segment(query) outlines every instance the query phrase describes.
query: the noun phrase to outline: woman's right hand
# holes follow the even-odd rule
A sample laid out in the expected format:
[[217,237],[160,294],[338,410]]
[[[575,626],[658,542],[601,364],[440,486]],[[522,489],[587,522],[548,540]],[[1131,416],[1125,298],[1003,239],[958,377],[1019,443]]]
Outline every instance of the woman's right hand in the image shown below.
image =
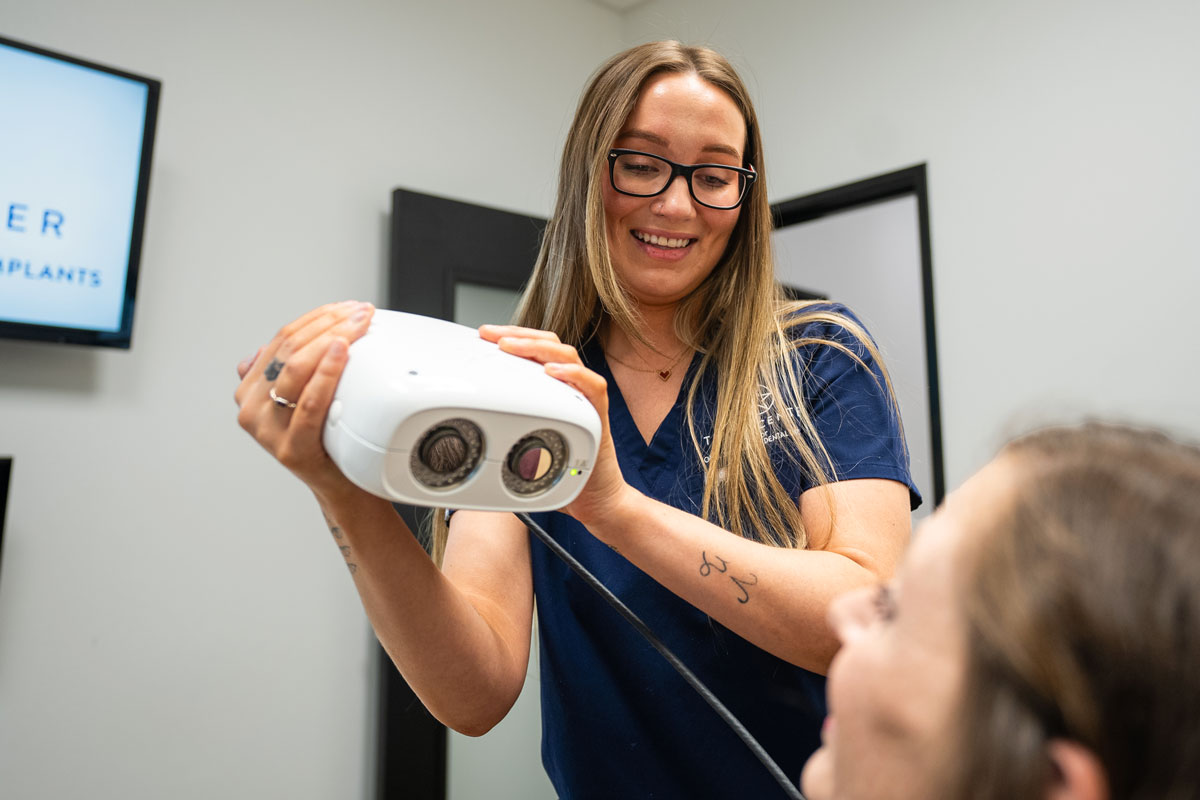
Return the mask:
[[355,488],[330,459],[322,444],[322,429],[336,387],[346,363],[348,346],[367,332],[374,309],[371,304],[348,301],[314,309],[281,329],[271,341],[250,358],[237,365],[241,382],[235,392],[239,424],[272,455],[320,496]]
[[595,408],[601,424],[601,436],[596,457],[584,489],[572,502],[560,510],[574,517],[590,530],[594,527],[594,520],[602,519],[619,502],[619,498],[636,492],[625,480],[618,462],[610,430],[607,384],[604,378],[584,365],[576,347],[562,343],[554,332],[509,325],[484,325],[478,329],[482,338],[496,343],[502,351],[526,358],[542,365],[548,374],[579,391]]

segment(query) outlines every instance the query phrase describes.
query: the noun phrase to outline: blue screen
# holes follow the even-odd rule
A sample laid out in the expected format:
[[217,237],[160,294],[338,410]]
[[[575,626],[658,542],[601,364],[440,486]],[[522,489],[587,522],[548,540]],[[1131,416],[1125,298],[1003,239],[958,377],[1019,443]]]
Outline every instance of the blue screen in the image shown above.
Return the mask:
[[150,83],[0,43],[0,109],[4,110],[0,133],[0,321],[116,333],[130,322],[126,305],[132,298],[130,281],[131,247],[141,233],[136,227],[146,125],[151,92]]

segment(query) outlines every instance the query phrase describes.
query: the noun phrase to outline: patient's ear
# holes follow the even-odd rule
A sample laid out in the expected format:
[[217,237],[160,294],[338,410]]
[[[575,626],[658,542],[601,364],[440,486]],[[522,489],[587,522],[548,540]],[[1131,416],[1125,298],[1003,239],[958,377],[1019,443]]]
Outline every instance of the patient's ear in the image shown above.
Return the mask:
[[1063,739],[1053,739],[1049,744],[1049,756],[1055,768],[1053,781],[1047,792],[1047,800],[1108,800],[1109,794],[1105,772],[1098,758],[1089,750],[1076,742]]

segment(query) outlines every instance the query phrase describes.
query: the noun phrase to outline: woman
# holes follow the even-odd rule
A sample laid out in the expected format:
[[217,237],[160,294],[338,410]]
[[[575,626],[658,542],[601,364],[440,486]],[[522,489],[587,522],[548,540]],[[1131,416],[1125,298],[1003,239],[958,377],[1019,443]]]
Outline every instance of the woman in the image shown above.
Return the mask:
[[[823,674],[837,645],[826,621],[827,602],[838,592],[888,578],[907,540],[913,489],[897,413],[876,349],[858,323],[839,305],[785,303],[773,275],[761,140],[746,88],[725,60],[711,51],[664,41],[635,47],[601,66],[582,98],[563,155],[558,199],[515,326],[483,326],[480,334],[577,388],[596,407],[604,426],[600,454],[584,491],[560,513],[542,515],[540,522],[644,619],[746,724],[792,777],[815,747],[823,708]],[[512,707],[526,674],[535,594],[538,602],[545,765],[561,797],[771,796],[779,791],[772,778],[665,662],[507,514],[459,511],[433,547],[440,569],[416,545],[386,502],[363,494],[340,475],[320,448],[320,426],[351,341],[365,332],[371,309],[351,304],[320,308],[285,328],[242,373],[240,423],[313,489],[342,548],[377,635],[418,697],[445,724],[470,735],[486,732]]]
[[843,645],[831,668],[828,684],[830,713],[822,747],[805,768],[803,784],[808,800],[916,798],[1040,798],[1173,800],[1200,796],[1200,558],[1200,451],[1150,432],[1093,424],[1078,428],[1045,430],[1016,441],[948,498],[918,534],[896,581],[877,590],[860,590],[836,601],[830,615]]

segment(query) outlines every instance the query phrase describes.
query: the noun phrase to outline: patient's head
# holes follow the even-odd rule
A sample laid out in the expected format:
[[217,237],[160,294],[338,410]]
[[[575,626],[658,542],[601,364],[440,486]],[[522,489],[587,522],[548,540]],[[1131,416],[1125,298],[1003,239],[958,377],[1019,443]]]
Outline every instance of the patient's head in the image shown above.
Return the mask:
[[1043,431],[1018,440],[952,495],[922,527],[895,582],[882,591],[861,591],[837,600],[830,616],[844,644],[830,671],[830,716],[823,747],[806,766],[803,786],[810,800],[837,798],[1193,798],[1200,794],[1200,575],[1200,452],[1149,432],[1093,425]]

